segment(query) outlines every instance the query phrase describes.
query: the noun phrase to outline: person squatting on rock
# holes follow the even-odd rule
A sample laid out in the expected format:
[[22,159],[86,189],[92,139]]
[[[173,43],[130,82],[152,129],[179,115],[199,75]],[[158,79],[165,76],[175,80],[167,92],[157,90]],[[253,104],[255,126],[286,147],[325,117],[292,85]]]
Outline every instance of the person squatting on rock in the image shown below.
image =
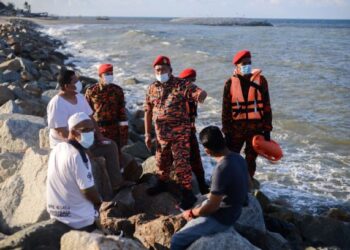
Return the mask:
[[210,156],[214,158],[217,163],[213,171],[210,192],[208,196],[208,200],[204,201],[200,206],[185,211],[181,214],[188,222],[182,229],[173,235],[171,242],[171,250],[176,250],[185,249],[200,237],[225,231],[231,227],[239,217],[241,213],[243,205],[247,202],[248,194],[248,178],[247,163],[240,154],[230,151],[225,144],[225,140],[219,128],[215,126],[210,126],[203,129],[199,134],[200,140],[204,147],[205,152]]
[[[195,120],[197,116],[197,112],[198,104],[197,102],[191,100],[186,103],[188,112],[190,117],[191,126],[190,147],[190,163],[192,170],[196,177],[198,182],[201,194],[207,194],[209,191],[208,183],[207,185],[205,178],[205,173],[202,162],[200,154],[199,146],[196,134]],[[186,80],[192,83],[196,82],[196,77],[197,75],[195,70],[191,68],[187,68],[179,74],[179,78]]]
[[228,148],[234,152],[240,153],[245,142],[245,156],[248,166],[249,175],[252,179],[256,170],[256,162],[257,154],[252,146],[252,139],[256,134],[263,134],[266,140],[270,140],[270,133],[272,129],[272,114],[269,95],[268,84],[265,78],[261,73],[262,71],[258,69],[252,70],[251,63],[251,53],[246,50],[241,50],[233,57],[233,62],[235,69],[232,77],[226,81],[223,94],[222,115],[222,131],[224,132]]
[[192,191],[192,175],[190,161],[190,147],[191,125],[190,116],[186,108],[187,101],[193,101],[202,103],[206,97],[207,93],[190,82],[177,78],[172,75],[172,70],[169,58],[165,56],[158,56],[153,63],[154,72],[157,80],[149,86],[146,94],[145,107],[145,142],[147,147],[151,150],[151,131],[152,119],[155,125],[157,146],[156,151],[156,163],[158,170],[159,181],[155,186],[148,189],[148,194],[154,195],[167,190],[167,184],[170,180],[170,172],[174,169],[177,180],[182,189],[182,198],[179,206],[185,209],[190,207],[195,203],[196,199]]
[[118,190],[123,185],[123,181],[119,165],[118,149],[116,144],[112,141],[104,137],[100,132],[97,125],[92,116],[93,112],[84,96],[80,93],[82,89],[82,84],[78,79],[74,71],[63,69],[58,76],[58,81],[60,88],[60,92],[50,100],[47,109],[48,126],[50,130],[49,136],[50,142],[50,147],[53,148],[60,142],[67,141],[69,133],[68,128],[68,120],[71,115],[79,112],[83,112],[90,116],[95,126],[94,138],[95,136],[94,144],[89,148],[89,152],[95,157],[101,157],[99,156],[105,157],[106,167],[113,191]]
[[124,93],[122,88],[114,83],[113,74],[113,65],[109,64],[101,64],[98,71],[99,77],[99,82],[86,90],[85,96],[93,111],[93,116],[97,124],[102,135],[114,141],[118,145],[119,151],[119,159],[121,159],[121,148],[127,144],[128,140],[128,121],[125,106]]
[[97,211],[102,202],[102,200],[94,184],[90,160],[86,153],[87,149],[94,143],[94,123],[87,114],[83,112],[72,114],[68,121],[68,140],[60,142],[53,148],[50,154],[48,165],[47,184],[47,210],[50,215],[50,217],[68,226],[67,231],[70,229],[76,229],[90,232],[96,229],[95,220],[98,216]]

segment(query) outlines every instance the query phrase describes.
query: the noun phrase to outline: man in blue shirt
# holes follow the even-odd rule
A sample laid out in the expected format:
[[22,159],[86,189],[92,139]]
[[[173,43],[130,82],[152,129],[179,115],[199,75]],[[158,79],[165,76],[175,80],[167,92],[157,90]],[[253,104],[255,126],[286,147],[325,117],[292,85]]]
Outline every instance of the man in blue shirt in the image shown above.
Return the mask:
[[215,159],[217,163],[212,175],[212,181],[209,195],[207,200],[198,207],[184,211],[182,215],[188,222],[182,229],[173,236],[171,243],[171,250],[185,249],[200,237],[224,231],[231,227],[239,217],[241,213],[243,205],[247,201],[248,185],[248,175],[246,162],[243,157],[236,153],[232,152],[226,147],[225,140],[219,128],[214,126],[208,126],[200,132],[200,140],[204,147],[206,153]]

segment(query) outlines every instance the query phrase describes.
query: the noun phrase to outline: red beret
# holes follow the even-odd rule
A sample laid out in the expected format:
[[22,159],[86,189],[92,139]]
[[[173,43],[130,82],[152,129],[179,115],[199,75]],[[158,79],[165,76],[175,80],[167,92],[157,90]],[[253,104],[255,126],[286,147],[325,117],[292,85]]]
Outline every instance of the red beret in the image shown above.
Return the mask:
[[101,65],[100,65],[98,73],[100,77],[103,73],[104,73],[113,71],[113,65],[111,64],[103,64]]
[[196,72],[195,70],[191,68],[188,68],[184,70],[180,73],[179,78],[185,79],[186,78],[195,78],[196,76]]
[[165,56],[160,55],[154,60],[153,65],[154,68],[157,65],[166,65],[171,66],[170,61],[170,59],[169,58]]
[[233,59],[233,64],[235,64],[235,65],[239,63],[240,60],[247,57],[251,58],[251,54],[250,51],[246,50],[242,50],[242,51],[237,52]]

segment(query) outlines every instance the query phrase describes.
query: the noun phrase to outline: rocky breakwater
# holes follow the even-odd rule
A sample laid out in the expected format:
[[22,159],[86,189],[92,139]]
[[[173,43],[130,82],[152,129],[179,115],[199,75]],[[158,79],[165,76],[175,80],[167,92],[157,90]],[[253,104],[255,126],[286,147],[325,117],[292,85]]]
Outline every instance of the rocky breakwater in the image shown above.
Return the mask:
[[[0,26],[0,195],[0,249],[157,249],[169,249],[172,235],[186,223],[176,208],[177,198],[175,194],[163,193],[151,198],[145,191],[156,182],[156,169],[154,156],[146,149],[144,142],[143,111],[129,112],[130,134],[128,145],[122,149],[124,154],[123,165],[132,165],[133,171],[123,174],[126,178],[134,180],[135,185],[122,189],[106,207],[100,216],[100,221],[103,225],[102,230],[90,233],[71,231],[58,238],[51,233],[52,223],[46,211],[45,203],[47,164],[49,152],[48,143],[48,131],[45,120],[46,106],[51,97],[57,93],[55,79],[67,56],[55,51],[64,44],[38,32],[34,23],[17,20],[5,25]],[[332,210],[328,216],[315,216],[299,214],[269,200],[261,191],[257,190],[254,194],[249,194],[249,204],[244,208],[241,216],[235,225],[225,232],[201,238],[192,244],[188,249],[304,249],[308,247],[324,247],[321,249],[349,249],[349,226],[350,216],[337,210]],[[105,175],[103,171],[97,174],[96,183],[100,190],[106,188]],[[95,169],[103,169],[103,160],[97,158],[93,161]],[[84,84],[94,83],[92,79],[81,77]],[[207,197],[199,196],[197,191],[199,201],[204,201]],[[142,163],[141,177],[139,163]]]

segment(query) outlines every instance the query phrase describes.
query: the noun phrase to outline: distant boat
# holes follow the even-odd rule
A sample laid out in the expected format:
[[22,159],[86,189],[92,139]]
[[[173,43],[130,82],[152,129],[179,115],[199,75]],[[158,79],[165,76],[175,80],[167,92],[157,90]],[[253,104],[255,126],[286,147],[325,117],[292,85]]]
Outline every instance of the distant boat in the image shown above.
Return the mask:
[[110,20],[110,18],[105,16],[100,16],[95,18],[97,19],[95,20]]

